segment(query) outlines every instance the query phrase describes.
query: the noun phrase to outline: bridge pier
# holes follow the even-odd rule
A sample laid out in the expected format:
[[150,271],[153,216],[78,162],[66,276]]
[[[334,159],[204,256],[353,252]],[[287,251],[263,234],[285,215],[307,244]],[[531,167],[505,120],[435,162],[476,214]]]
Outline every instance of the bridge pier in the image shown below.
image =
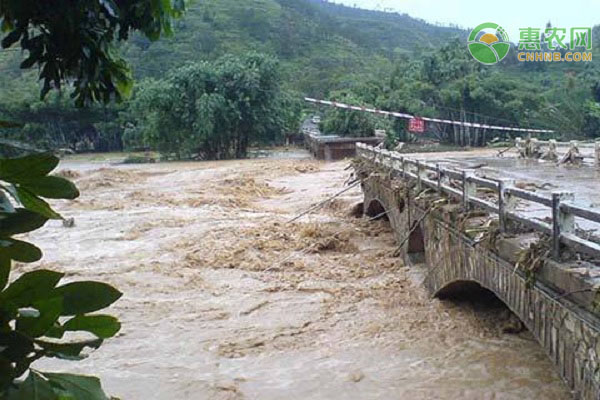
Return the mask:
[[[436,296],[451,286],[461,282],[474,282],[491,291],[515,313],[532,333],[554,363],[560,375],[571,390],[575,399],[596,400],[600,399],[600,320],[594,306],[594,292],[567,272],[573,265],[564,265],[547,258],[533,280],[524,268],[516,268],[520,251],[539,239],[535,234],[527,233],[513,237],[496,236],[486,239],[495,242],[491,244],[476,241],[465,233],[465,224],[478,223],[478,217],[465,218],[466,210],[462,200],[449,200],[443,205],[432,210],[431,204],[442,197],[437,193],[426,195],[418,187],[419,179],[408,181],[379,172],[375,168],[362,182],[366,210],[369,203],[376,202],[385,209],[398,242],[403,244],[399,254],[408,266],[425,261],[426,273],[424,284],[431,295]],[[414,227],[414,223],[419,223],[419,233],[409,240],[405,237]],[[513,205],[508,195],[505,200],[508,209]],[[422,258],[413,256],[422,249]]]

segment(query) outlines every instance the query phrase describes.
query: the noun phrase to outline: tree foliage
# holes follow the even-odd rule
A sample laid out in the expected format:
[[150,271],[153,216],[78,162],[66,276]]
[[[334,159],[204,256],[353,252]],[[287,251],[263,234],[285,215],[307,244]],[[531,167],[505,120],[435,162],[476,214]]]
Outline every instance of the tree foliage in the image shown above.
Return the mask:
[[171,34],[171,18],[178,16],[185,10],[184,0],[165,1],[139,0],[122,1],[116,0],[89,1],[85,0],[59,0],[50,2],[31,0],[0,0],[1,29],[4,34],[1,44],[5,49],[19,43],[21,49],[27,52],[27,57],[20,64],[21,68],[27,69],[36,66],[40,69],[39,76],[43,83],[41,94],[42,99],[53,87],[58,88],[66,81],[74,86],[72,94],[78,105],[96,101],[108,102],[112,98],[119,100],[130,95],[132,84],[131,73],[125,61],[114,53],[114,42],[126,40],[132,31],[140,31],[151,40],[157,40],[162,33]]
[[[362,103],[397,111],[435,117],[527,127],[551,128],[557,130],[556,138],[597,137],[599,133],[595,108],[598,104],[598,57],[591,63],[524,63],[517,60],[515,47],[500,64],[485,68],[470,57],[465,45],[466,31],[452,27],[435,26],[402,14],[363,10],[319,0],[205,0],[193,3],[186,13],[186,18],[173,20],[162,32],[177,31],[176,37],[153,42],[157,32],[131,29],[129,39],[107,49],[115,57],[128,59],[137,82],[134,95],[147,96],[156,80],[162,81],[175,70],[203,60],[214,63],[227,53],[242,58],[251,50],[278,58],[282,102],[292,92],[301,97],[332,98],[343,92],[349,93]],[[29,52],[3,51],[0,55],[0,87],[0,118],[27,121],[24,126],[9,133],[11,138],[24,140],[43,148],[67,147],[79,150],[122,150],[124,133],[131,148],[140,148],[148,145],[135,139],[143,137],[133,115],[132,103],[77,109],[66,99],[72,87],[63,85],[64,97],[49,95],[43,103],[35,99],[40,92],[36,73],[19,71],[19,65],[29,57]],[[502,133],[428,125],[429,134],[448,142],[479,145]],[[81,9],[99,10],[100,18],[107,13],[107,0],[87,4],[76,0]],[[403,140],[407,139],[404,121],[392,121],[396,135]],[[281,136],[271,130],[260,138],[275,143]],[[170,2],[173,15],[177,15],[177,4]],[[111,32],[118,41],[121,27]],[[113,1],[116,5],[142,3]],[[280,107],[280,117],[287,112],[287,107]],[[157,1],[155,7],[162,7],[163,1]]]
[[243,57],[226,56],[214,62],[195,63],[175,70],[165,79],[144,81],[131,106],[128,128],[125,140],[130,147],[141,146],[157,150],[170,157],[181,158],[216,159],[245,157],[249,144],[274,138],[297,124],[299,116],[290,97],[281,91],[278,64],[274,58],[257,53],[251,53]]
[[[170,22],[176,37],[155,41],[145,35],[143,30],[130,32],[129,39],[109,48],[111,58],[125,58],[131,67],[136,83],[134,90],[142,89],[142,81],[147,78],[164,79],[168,71],[203,60],[214,61],[226,54],[244,56],[250,49],[274,56],[280,61],[281,82],[285,89],[298,93],[297,100],[307,95],[315,97],[326,97],[330,91],[353,86],[371,76],[377,71],[389,69],[396,54],[415,51],[421,46],[432,47],[441,43],[450,35],[460,33],[458,29],[435,26],[398,14],[390,15],[351,8],[347,10],[330,3],[307,0],[203,0],[190,3],[184,18]],[[122,151],[122,134],[131,127],[116,117],[126,105],[76,109],[66,100],[56,103],[51,91],[47,97],[48,107],[31,107],[39,96],[38,75],[32,71],[20,70],[19,66],[28,56],[28,51],[0,51],[0,85],[3,89],[0,94],[0,118],[13,119],[36,114],[34,122],[10,135],[26,140],[42,148],[70,147],[85,151]],[[77,7],[100,10],[100,19],[107,12],[104,1],[90,2],[74,1],[60,15],[77,14]],[[140,4],[139,8],[149,12],[167,1],[138,0],[130,2],[111,0],[118,5]],[[62,84],[65,99],[72,90],[72,86]],[[61,2],[50,2],[57,11]],[[18,50],[19,42],[7,50]],[[112,32],[118,40],[120,30]],[[42,7],[44,2],[37,2],[34,7]],[[269,140],[278,141],[271,132]],[[77,42],[85,40],[76,35]],[[95,145],[89,146],[91,137]]]
[[[62,219],[61,215],[52,209],[45,199],[76,199],[79,195],[78,189],[70,181],[50,174],[58,164],[58,158],[48,153],[37,153],[13,159],[0,159],[0,398],[10,400],[15,399],[42,399],[57,400],[61,398],[94,399],[107,399],[97,378],[68,374],[61,374],[37,371],[30,368],[31,364],[42,357],[49,357],[70,360],[80,360],[86,356],[84,350],[88,348],[97,349],[104,340],[113,336],[120,330],[120,322],[114,317],[95,313],[110,305],[121,297],[121,293],[106,283],[87,281],[78,281],[60,284],[65,274],[45,269],[38,269],[24,273],[14,280],[9,279],[12,262],[33,263],[41,259],[42,251],[33,244],[13,237],[41,228],[49,219]],[[74,340],[69,336],[73,332],[87,332],[87,339]]]
[[[380,119],[369,113],[358,111],[350,111],[345,109],[331,108],[326,111],[325,116],[321,124],[324,134],[354,137],[360,137],[373,136],[376,129],[384,129],[389,125],[384,119]],[[336,101],[348,104],[370,106],[369,104],[364,102],[359,96],[349,92],[335,92],[332,98]]]
[[[595,137],[599,135],[600,118],[597,110],[600,109],[598,92],[600,71],[592,64],[577,73],[571,70],[564,80],[556,71],[550,71],[561,67],[549,66],[543,71],[517,69],[511,65],[490,69],[474,61],[464,49],[464,42],[457,40],[451,40],[437,50],[409,59],[399,59],[392,71],[384,72],[379,80],[370,79],[358,82],[352,89],[330,93],[331,99],[356,105],[363,105],[421,116],[494,125],[554,129],[554,138],[565,139],[580,137]],[[397,140],[409,141],[417,137],[407,133],[405,120],[397,119],[390,121],[385,118],[363,115],[357,112],[345,110],[328,110],[323,125],[325,132],[333,134],[352,135],[370,132],[376,124],[391,124]],[[441,141],[466,146],[482,146],[497,136],[506,137],[511,134],[504,131],[431,123],[426,123],[426,134]]]

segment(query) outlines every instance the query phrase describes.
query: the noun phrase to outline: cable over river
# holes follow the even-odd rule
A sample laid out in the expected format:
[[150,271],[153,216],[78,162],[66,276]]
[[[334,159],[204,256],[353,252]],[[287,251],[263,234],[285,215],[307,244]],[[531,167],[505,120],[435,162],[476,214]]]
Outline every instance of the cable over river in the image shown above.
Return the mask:
[[63,174],[74,178],[83,195],[77,201],[60,203],[57,210],[76,221],[71,229],[55,221],[29,238],[46,252],[42,265],[65,272],[74,279],[99,279],[113,284],[125,294],[112,311],[123,321],[122,333],[82,362],[52,361],[34,365],[100,375],[108,393],[126,400],[177,399],[544,399],[570,399],[570,395],[545,354],[527,331],[516,333],[514,318],[502,303],[485,293],[473,300],[431,300],[421,285],[422,275],[405,267],[393,254],[396,247],[388,221],[384,219],[369,221],[351,216],[349,210],[363,198],[358,186],[326,206],[292,223],[285,223],[312,205],[341,190],[348,175],[347,162],[324,164],[309,160],[281,159],[115,166],[78,159],[61,163]]

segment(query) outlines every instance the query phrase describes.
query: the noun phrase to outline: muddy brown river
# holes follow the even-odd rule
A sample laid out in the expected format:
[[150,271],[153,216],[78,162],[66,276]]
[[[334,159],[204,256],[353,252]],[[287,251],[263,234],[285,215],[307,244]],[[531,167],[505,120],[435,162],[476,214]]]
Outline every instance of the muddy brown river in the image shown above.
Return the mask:
[[[347,162],[325,164],[309,160],[292,159],[115,166],[101,160],[76,160],[61,162],[61,173],[74,179],[83,194],[77,201],[55,203],[64,216],[76,219],[71,229],[55,221],[29,237],[46,252],[41,266],[66,272],[69,279],[90,279],[106,281],[118,287],[125,295],[109,310],[123,322],[122,332],[81,362],[55,361],[37,362],[36,369],[50,368],[99,375],[107,392],[124,400],[188,399],[570,399],[570,395],[545,354],[529,333],[511,334],[501,333],[507,310],[494,299],[443,301],[429,298],[420,283],[421,273],[407,269],[394,254],[394,242],[388,223],[354,218],[347,211],[361,200],[360,188],[354,189],[323,208],[291,224],[285,222],[303,210],[341,189],[348,175]],[[35,267],[17,266],[22,271]]]

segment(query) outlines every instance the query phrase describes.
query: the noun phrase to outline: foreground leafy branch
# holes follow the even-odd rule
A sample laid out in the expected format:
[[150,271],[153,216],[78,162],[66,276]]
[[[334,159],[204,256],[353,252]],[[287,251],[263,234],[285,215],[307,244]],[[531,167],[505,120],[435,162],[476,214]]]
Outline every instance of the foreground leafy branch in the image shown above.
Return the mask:
[[38,66],[40,79],[43,83],[41,93],[43,99],[52,88],[60,88],[66,81],[73,86],[72,96],[78,106],[95,102],[107,103],[114,99],[119,101],[130,96],[133,82],[129,66],[117,53],[114,44],[128,39],[133,32],[139,31],[151,40],[156,40],[163,34],[172,35],[171,19],[181,16],[185,9],[185,0],[130,0],[126,1],[104,0],[97,1],[71,0],[59,0],[48,2],[29,0],[0,0],[0,32],[3,36],[0,44],[2,48],[19,48],[27,52],[27,56],[20,65],[23,70]]
[[[85,281],[62,283],[63,273],[42,269],[21,274],[15,280],[10,279],[12,261],[31,263],[41,260],[42,251],[33,244],[13,238],[14,236],[39,229],[50,219],[63,219],[44,199],[75,199],[80,195],[74,184],[64,178],[48,175],[58,166],[59,159],[50,153],[40,153],[12,159],[0,159],[0,398],[9,400],[24,399],[56,400],[61,399],[108,399],[102,389],[98,378],[71,374],[53,373],[38,371],[31,368],[32,363],[40,358],[49,357],[70,360],[81,360],[86,356],[84,349],[97,349],[105,339],[112,337],[120,330],[120,322],[112,315],[92,314],[109,306],[121,297],[121,292],[102,282]],[[84,332],[86,339],[71,340],[72,332]]]

